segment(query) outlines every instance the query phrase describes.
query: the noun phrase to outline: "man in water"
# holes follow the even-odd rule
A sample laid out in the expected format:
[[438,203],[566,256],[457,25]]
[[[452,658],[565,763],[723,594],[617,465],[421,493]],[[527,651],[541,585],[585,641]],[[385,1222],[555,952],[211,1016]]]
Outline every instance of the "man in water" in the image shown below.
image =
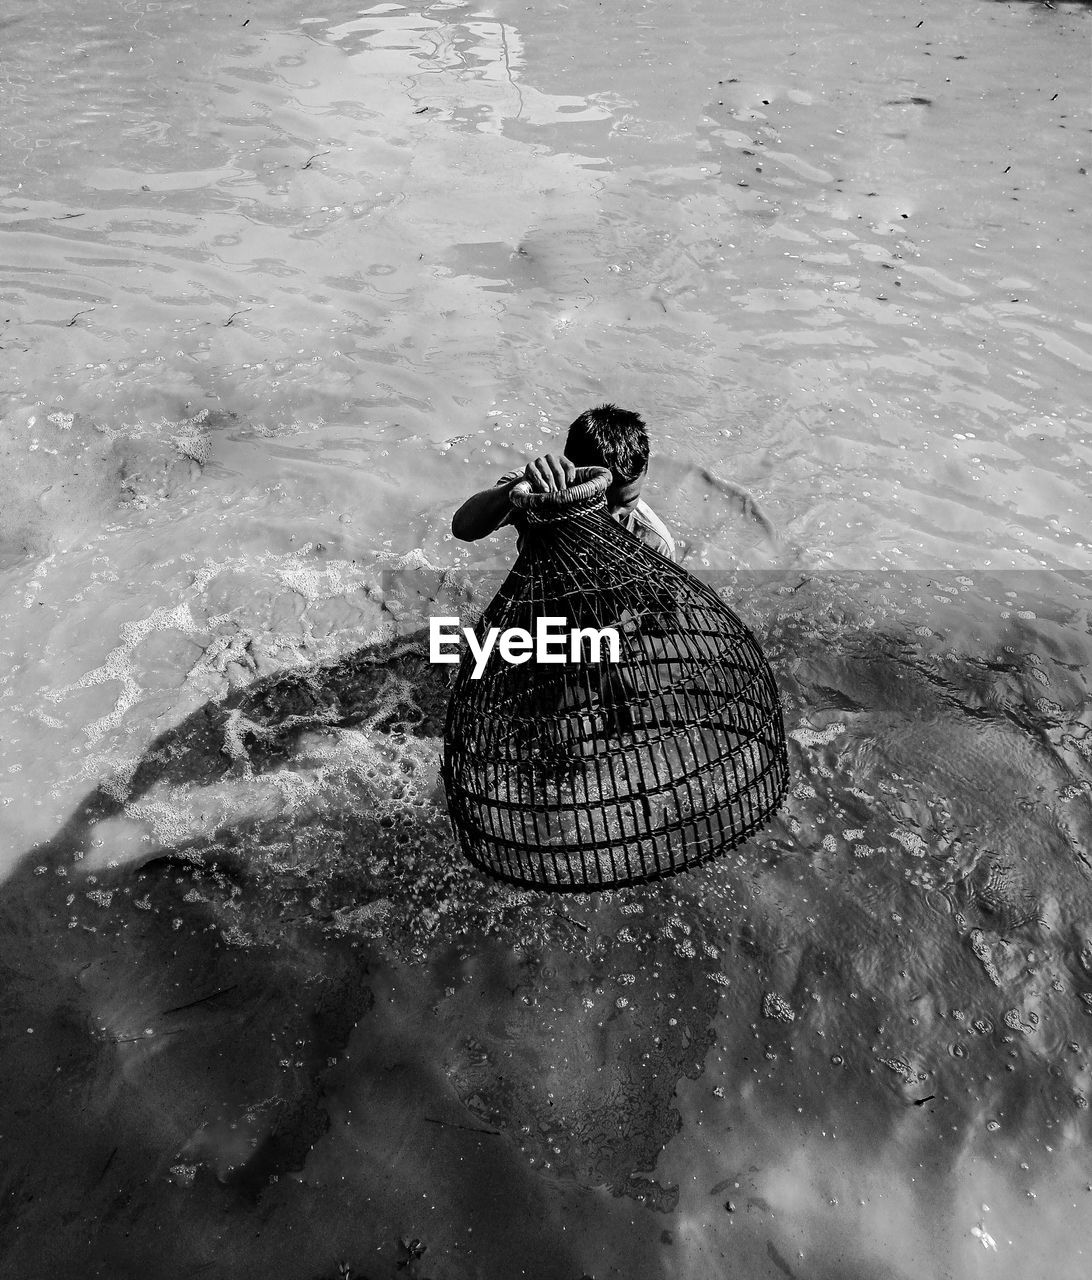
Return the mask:
[[595,466],[608,467],[614,478],[606,496],[608,513],[640,541],[670,559],[676,559],[674,539],[664,524],[640,496],[649,460],[649,441],[646,426],[637,413],[605,404],[582,413],[570,426],[562,456],[548,454],[502,476],[493,487],[471,495],[457,510],[451,523],[454,536],[464,541],[477,541],[512,521],[511,489],[525,479],[536,493],[564,489],[572,483],[577,468]]

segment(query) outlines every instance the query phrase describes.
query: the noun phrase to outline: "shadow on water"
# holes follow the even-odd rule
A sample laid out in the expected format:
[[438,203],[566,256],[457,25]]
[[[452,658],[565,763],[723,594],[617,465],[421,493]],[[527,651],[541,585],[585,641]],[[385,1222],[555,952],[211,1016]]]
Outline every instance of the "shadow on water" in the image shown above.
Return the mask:
[[[530,1028],[553,938],[585,932],[550,904],[485,883],[454,858],[435,771],[448,689],[447,669],[429,665],[419,635],[360,649],[335,664],[273,675],[203,707],[154,741],[131,774],[95,787],[52,841],[33,851],[7,886],[0,943],[6,996],[5,1076],[26,1084],[3,1108],[8,1149],[3,1216],[13,1264],[42,1267],[55,1255],[110,1274],[137,1265],[157,1275],[193,1275],[218,1256],[221,1212],[290,1243],[256,1245],[240,1226],[235,1255],[279,1275],[308,1276],[334,1256],[360,1260],[352,1274],[430,1274],[426,1258],[415,1264],[400,1240],[429,1239],[424,1223],[446,1219],[448,1239],[474,1233],[460,1250],[497,1275],[516,1258],[533,1258],[535,1275],[569,1277],[581,1271],[558,1214],[577,1191],[530,1171],[524,1148],[547,1150],[551,1126],[529,1128],[535,1100],[512,1096],[507,1117],[486,1115],[472,1085],[491,1057],[467,1035],[458,985],[491,1002],[494,1020],[516,999]],[[628,1132],[616,1142],[624,1168],[650,1167],[678,1121],[668,1113],[673,1065],[664,1054],[665,1086],[630,1100]],[[315,1145],[323,1137],[335,1185],[349,1181],[358,1211],[346,1217],[314,1169]],[[618,1169],[597,1167],[589,1173],[588,1213]],[[159,1257],[153,1242],[161,1229],[179,1240],[177,1258]],[[98,1239],[81,1247],[82,1226],[96,1219]],[[551,1070],[538,1060],[520,1064],[521,1076]],[[138,833],[150,819],[157,835],[146,845]],[[700,1071],[701,1052],[688,1051],[689,1070]],[[310,1225],[299,1238],[302,1197]],[[634,1072],[623,1051],[616,1070]],[[535,1089],[525,1077],[504,1087]]]
[[[671,1227],[687,1199],[688,1167],[704,1168],[683,1094],[701,1087],[721,1110],[713,1165],[735,1165],[732,1108],[836,1128],[848,1158],[924,1165],[943,1179],[970,1148],[1051,1134],[1059,1146],[1086,1137],[1092,965],[1088,638],[1068,622],[986,624],[955,591],[914,629],[877,587],[819,582],[754,590],[741,609],[763,636],[785,695],[796,783],[783,813],[753,845],[702,871],[661,885],[570,901],[485,883],[453,852],[436,771],[450,669],[430,666],[420,634],[359,649],[336,663],[280,672],[206,705],[154,741],[130,774],[96,786],[49,845],[31,851],[6,889],[1,936],[5,1078],[22,1082],[3,1102],[5,1250],[19,1274],[45,1274],[54,1258],[99,1274],[314,1276],[346,1257],[358,1276],[516,1274],[573,1280],[607,1258],[631,1277],[682,1275]],[[761,1254],[787,1247],[774,1223],[753,1238]],[[839,1276],[857,1266],[843,1248]]]

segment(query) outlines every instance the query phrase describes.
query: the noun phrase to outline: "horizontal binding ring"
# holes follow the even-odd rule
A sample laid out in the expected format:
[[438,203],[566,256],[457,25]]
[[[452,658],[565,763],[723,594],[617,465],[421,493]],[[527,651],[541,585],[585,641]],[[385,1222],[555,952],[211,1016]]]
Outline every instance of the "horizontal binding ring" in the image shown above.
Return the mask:
[[594,509],[605,504],[605,496],[613,480],[612,472],[607,468],[594,466],[575,469],[575,482],[564,489],[541,492],[533,490],[527,480],[519,481],[510,491],[510,502],[522,515],[535,519],[549,521],[563,518],[568,515]]

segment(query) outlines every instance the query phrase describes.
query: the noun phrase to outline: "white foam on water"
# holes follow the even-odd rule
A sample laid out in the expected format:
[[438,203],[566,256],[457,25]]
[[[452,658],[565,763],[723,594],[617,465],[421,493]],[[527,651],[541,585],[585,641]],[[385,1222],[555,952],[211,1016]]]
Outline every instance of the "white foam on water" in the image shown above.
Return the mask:
[[174,629],[189,635],[204,632],[207,624],[200,624],[192,617],[188,600],[170,608],[158,608],[142,620],[126,622],[122,628],[122,642],[111,651],[102,664],[67,685],[45,691],[45,696],[50,702],[59,703],[70,693],[114,681],[123,685],[111,712],[82,728],[89,742],[93,743],[118,724],[127,711],[136,704],[142,691],[133,673],[134,651],[145,638],[155,631]]
[[846,724],[833,724],[822,730],[818,730],[807,726],[790,729],[787,735],[805,747],[825,746],[846,731]]

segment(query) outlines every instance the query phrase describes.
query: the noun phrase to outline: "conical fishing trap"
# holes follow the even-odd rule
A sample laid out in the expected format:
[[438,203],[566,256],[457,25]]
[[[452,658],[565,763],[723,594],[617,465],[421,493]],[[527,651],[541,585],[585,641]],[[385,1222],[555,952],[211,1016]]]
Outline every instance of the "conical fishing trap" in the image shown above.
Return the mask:
[[443,773],[450,817],[464,853],[477,867],[507,882],[562,891],[584,891],[639,883],[688,869],[740,844],[771,817],[782,800],[789,777],[781,704],[772,673],[756,639],[717,594],[682,568],[642,545],[606,513],[605,495],[612,476],[603,468],[584,468],[569,489],[539,495],[523,482],[511,491],[523,542],[516,562],[475,629],[480,641],[491,628],[536,634],[538,619],[555,619],[547,663],[511,645],[507,662],[496,644],[478,678],[470,650],[462,658],[448,708]]

